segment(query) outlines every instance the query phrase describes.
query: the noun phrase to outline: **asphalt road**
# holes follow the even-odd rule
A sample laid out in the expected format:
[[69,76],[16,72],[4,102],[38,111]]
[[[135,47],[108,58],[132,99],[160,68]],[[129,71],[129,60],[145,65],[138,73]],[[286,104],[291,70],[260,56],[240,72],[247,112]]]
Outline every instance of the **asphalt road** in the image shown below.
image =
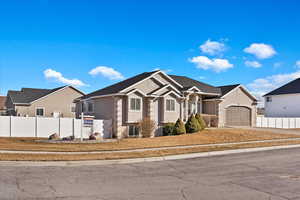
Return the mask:
[[168,161],[116,165],[96,166],[56,167],[27,167],[19,166],[13,167],[0,165],[0,199],[84,199],[104,199],[121,200],[125,199],[174,200],[180,199],[185,200],[189,199],[202,200],[208,199],[213,200],[225,199],[234,200],[246,200],[250,199],[257,200],[277,200],[286,199],[295,200],[300,199],[300,149],[277,150],[255,153],[239,154],[215,157]]

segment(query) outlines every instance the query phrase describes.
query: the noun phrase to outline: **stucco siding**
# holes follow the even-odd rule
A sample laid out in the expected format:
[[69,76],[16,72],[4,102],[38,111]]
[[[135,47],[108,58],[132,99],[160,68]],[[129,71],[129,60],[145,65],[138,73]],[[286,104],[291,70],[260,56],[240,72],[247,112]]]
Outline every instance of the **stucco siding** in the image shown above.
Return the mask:
[[265,116],[268,117],[300,117],[300,94],[285,94],[283,95],[273,95],[269,97],[273,98],[271,102],[266,102],[265,100]]
[[203,101],[203,114],[217,115],[217,102],[215,101]]
[[61,115],[61,117],[75,117],[75,112],[71,112],[71,107],[76,105],[74,103],[73,105],[73,100],[81,96],[82,96],[82,94],[69,87],[67,87],[63,89],[55,92],[39,99],[33,102],[32,102],[30,106],[16,106],[17,115],[18,114],[19,114],[23,116],[27,115],[30,116],[35,116],[36,114],[36,109],[39,108],[44,108],[44,116],[47,117],[52,117],[54,112],[59,112]]
[[244,92],[241,88],[238,88],[233,90],[225,96],[223,101],[219,104],[219,126],[225,126],[226,120],[226,108],[228,108],[230,106],[242,106],[247,107],[251,109],[251,124],[253,127],[256,123],[256,106],[254,103],[254,99],[253,99]]
[[[142,96],[137,93],[133,93],[134,94],[130,94],[128,97],[127,109],[128,111],[127,123],[135,123],[139,121],[143,118],[144,109],[145,109],[144,105],[143,105],[145,101],[144,100]],[[137,98],[141,99],[141,109],[139,111],[133,110],[130,109],[130,98]]]
[[113,118],[114,106],[114,104],[113,97],[104,97],[102,98],[98,98],[93,100],[94,110],[94,115],[96,119],[107,119],[105,120],[111,119]]
[[[180,102],[175,96],[171,95],[168,95],[164,98],[163,99],[164,101],[163,102],[164,106],[163,104],[163,110],[160,111],[164,112],[164,116],[163,121],[164,123],[169,122],[176,122],[179,117],[180,119]],[[166,100],[169,99],[174,99],[175,101],[175,111],[167,111],[166,108]]]

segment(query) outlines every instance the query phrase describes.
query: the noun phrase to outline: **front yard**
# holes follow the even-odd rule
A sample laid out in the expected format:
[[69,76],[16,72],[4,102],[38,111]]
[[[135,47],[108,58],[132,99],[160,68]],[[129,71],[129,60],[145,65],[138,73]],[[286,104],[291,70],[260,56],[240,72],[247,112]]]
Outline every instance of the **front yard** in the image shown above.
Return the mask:
[[119,150],[138,149],[160,147],[182,146],[186,145],[209,144],[226,143],[237,142],[254,141],[276,139],[296,138],[300,136],[289,134],[281,134],[258,130],[229,129],[209,129],[193,134],[188,134],[176,136],[169,136],[150,138],[131,138],[125,139],[115,142],[84,144],[61,144],[36,142],[37,138],[0,138],[0,150],[34,151],[73,152],[105,151],[112,150]]

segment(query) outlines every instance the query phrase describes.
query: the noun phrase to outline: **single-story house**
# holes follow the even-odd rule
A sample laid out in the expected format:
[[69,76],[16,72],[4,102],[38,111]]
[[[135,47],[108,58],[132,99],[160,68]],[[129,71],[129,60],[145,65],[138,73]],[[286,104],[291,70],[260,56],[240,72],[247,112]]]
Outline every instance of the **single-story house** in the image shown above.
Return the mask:
[[300,78],[298,78],[264,95],[265,103],[265,116],[268,117],[300,117]]
[[73,100],[85,94],[72,86],[63,86],[58,88],[50,89],[27,88],[23,88],[19,91],[9,90],[7,94],[6,106],[8,115],[19,116],[27,116],[32,117],[36,116],[43,117],[75,117],[75,110],[76,108]]
[[6,108],[5,104],[6,100],[6,96],[0,96],[0,117],[2,115],[6,115]]
[[160,70],[142,73],[130,78],[83,96],[75,100],[76,104],[77,118],[82,112],[86,115],[92,115],[97,119],[113,119],[113,132],[115,137],[120,138],[130,136],[135,136],[139,134],[137,123],[144,118],[147,117],[155,121],[157,128],[154,134],[161,135],[161,128],[165,123],[174,122],[179,118],[186,121],[191,114],[200,113],[218,116],[218,126],[253,126],[256,121],[256,109],[257,101],[255,97],[250,94],[244,86],[240,85],[234,85],[217,87],[183,76],[169,75]]

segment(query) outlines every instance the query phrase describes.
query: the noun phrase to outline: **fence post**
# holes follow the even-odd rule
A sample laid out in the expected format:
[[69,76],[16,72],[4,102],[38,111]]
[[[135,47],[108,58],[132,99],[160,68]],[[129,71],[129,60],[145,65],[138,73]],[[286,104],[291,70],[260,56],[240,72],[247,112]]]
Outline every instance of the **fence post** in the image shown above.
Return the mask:
[[10,131],[9,134],[11,138],[12,136],[12,116],[10,114],[10,117],[9,124],[10,122],[9,127]]
[[61,130],[60,125],[61,127],[60,121],[60,117],[59,115],[58,122],[58,133],[60,137],[61,135]]
[[38,123],[37,120],[37,115],[35,118],[35,137],[38,137],[37,132],[38,125],[36,124]]
[[75,129],[74,131],[75,127],[75,121],[74,123],[75,119],[74,117],[72,120],[72,134],[75,138]]

